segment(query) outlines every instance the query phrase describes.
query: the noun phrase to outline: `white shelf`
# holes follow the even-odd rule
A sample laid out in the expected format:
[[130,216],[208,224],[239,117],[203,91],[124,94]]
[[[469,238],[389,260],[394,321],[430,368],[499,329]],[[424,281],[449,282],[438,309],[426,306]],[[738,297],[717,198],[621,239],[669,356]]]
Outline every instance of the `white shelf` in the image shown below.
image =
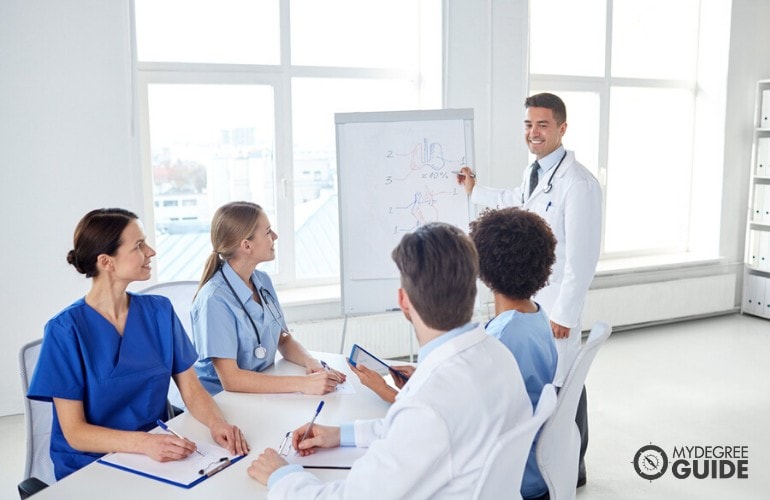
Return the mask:
[[746,239],[745,268],[741,312],[770,319],[770,110],[770,80],[757,81],[752,158],[750,169],[749,203],[746,227]]

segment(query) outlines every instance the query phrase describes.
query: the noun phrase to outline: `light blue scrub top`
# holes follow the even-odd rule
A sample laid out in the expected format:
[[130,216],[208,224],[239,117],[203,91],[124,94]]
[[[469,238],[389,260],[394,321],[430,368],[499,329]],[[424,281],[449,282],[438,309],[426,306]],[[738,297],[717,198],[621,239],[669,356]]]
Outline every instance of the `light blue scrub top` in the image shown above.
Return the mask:
[[[548,317],[538,303],[538,313],[523,313],[513,310],[505,311],[491,320],[485,327],[487,334],[496,337],[512,352],[519,366],[527,392],[534,409],[537,405],[543,386],[553,381],[556,370],[558,355]],[[541,496],[548,491],[536,462],[535,451],[536,438],[530,450],[521,486],[521,494],[525,499]]]
[[[86,420],[90,424],[121,430],[146,431],[156,426],[156,419],[166,419],[166,403],[171,376],[189,369],[196,359],[196,353],[169,300],[163,296],[129,294],[130,302],[124,331],[122,337],[112,324],[81,298],[51,319],[46,325],[40,353],[27,395],[31,399],[50,402],[54,398],[82,401]],[[70,447],[64,436],[54,406],[50,450],[56,478],[60,479],[94,461],[103,454],[83,452]]]
[[[274,363],[281,331],[286,328],[284,316],[271,280],[266,273],[256,270],[250,276],[262,299],[263,306],[254,300],[252,292],[226,261],[221,268],[235,292],[235,296],[219,271],[199,290],[191,309],[193,342],[198,352],[198,360],[195,364],[195,370],[203,385],[211,395],[221,392],[223,388],[212,363],[212,358],[235,359],[239,368],[256,372],[263,371]],[[257,328],[262,346],[267,352],[263,360],[255,357],[255,350],[259,345],[255,331],[241,305],[245,307]]]

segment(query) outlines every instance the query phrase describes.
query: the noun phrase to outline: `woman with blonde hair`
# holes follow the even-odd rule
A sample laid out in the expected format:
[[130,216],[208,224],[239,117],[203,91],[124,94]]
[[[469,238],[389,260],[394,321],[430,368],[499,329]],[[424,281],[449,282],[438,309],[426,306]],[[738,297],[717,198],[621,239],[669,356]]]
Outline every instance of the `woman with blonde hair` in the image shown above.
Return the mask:
[[[199,355],[195,370],[204,387],[213,395],[223,390],[236,392],[269,393],[301,392],[308,394],[324,394],[334,390],[338,383],[344,382],[345,375],[332,369],[313,357],[289,332],[271,280],[267,274],[256,269],[256,265],[275,259],[274,243],[277,238],[263,209],[255,203],[240,201],[223,205],[214,213],[211,228],[212,253],[207,261],[191,311],[193,338]],[[286,359],[305,367],[307,375],[295,376],[266,375],[261,372],[273,364],[277,351]]]

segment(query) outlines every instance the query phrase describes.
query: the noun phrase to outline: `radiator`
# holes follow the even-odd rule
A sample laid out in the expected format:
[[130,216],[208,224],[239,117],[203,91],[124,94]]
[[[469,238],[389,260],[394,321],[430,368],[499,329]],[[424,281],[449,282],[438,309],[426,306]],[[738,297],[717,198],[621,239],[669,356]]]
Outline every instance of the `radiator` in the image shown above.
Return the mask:
[[[407,356],[417,350],[417,342],[414,337],[411,325],[399,311],[391,313],[362,316],[350,316],[346,319],[340,318],[326,320],[301,322],[290,325],[294,336],[309,350],[332,352],[340,352],[341,345],[343,354],[348,355],[353,344],[357,343],[377,356],[385,358],[393,358]],[[343,328],[345,337],[343,343]]]
[[590,290],[585,305],[583,315],[583,329],[588,331],[595,321],[604,321],[614,327],[637,325],[716,314],[736,310],[736,273],[699,277],[601,289]]

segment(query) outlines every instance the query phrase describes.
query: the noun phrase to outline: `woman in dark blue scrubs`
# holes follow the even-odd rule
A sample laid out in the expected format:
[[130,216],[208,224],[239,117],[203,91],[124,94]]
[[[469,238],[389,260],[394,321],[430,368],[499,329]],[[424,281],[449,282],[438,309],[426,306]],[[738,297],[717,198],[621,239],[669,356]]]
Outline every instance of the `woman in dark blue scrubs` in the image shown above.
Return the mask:
[[69,252],[66,260],[80,272],[93,280],[88,294],[59,313],[47,323],[40,354],[27,396],[32,399],[53,402],[53,419],[50,450],[56,477],[60,479],[97,459],[105,453],[116,451],[145,454],[158,461],[181,460],[196,450],[196,444],[168,433],[151,434],[146,432],[156,426],[156,420],[164,419],[169,385],[173,377],[191,414],[210,429],[213,440],[234,454],[248,454],[248,446],[238,427],[228,424],[214,401],[201,385],[192,367],[198,357],[168,299],[158,296],[134,294],[126,291],[128,283],[150,279],[150,260],[156,253],[146,242],[142,227],[136,215],[123,209],[98,209],[86,214],[77,226],[74,237],[74,249]]

